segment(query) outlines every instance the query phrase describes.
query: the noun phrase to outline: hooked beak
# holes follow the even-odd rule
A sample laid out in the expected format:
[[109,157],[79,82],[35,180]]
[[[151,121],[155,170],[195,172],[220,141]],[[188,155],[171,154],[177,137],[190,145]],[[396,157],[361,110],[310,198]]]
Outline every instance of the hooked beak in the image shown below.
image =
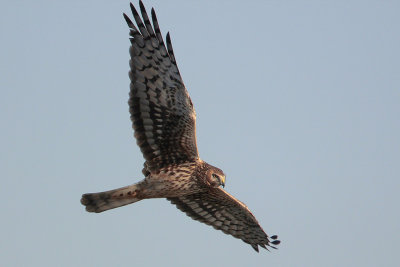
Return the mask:
[[224,176],[220,178],[220,184],[223,186],[221,187],[225,187],[225,176]]

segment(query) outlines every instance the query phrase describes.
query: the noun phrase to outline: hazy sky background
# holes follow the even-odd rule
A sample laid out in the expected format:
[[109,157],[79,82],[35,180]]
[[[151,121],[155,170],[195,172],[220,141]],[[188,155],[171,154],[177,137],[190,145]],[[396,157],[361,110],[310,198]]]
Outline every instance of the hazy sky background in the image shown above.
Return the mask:
[[79,202],[81,193],[103,191],[140,181],[143,158],[134,140],[128,110],[128,29],[121,12],[130,12],[128,1],[3,1],[0,11],[0,123],[0,175],[1,179],[0,266],[319,266],[399,266],[400,214],[399,210],[400,196],[400,1],[146,1],[147,10],[155,6],[163,35],[170,31],[179,68],[197,111],[197,137],[201,157],[227,173],[226,190],[248,205],[268,234],[278,234],[282,242],[277,251],[255,253],[249,245],[193,220],[163,199],[148,200],[100,214],[88,214]]

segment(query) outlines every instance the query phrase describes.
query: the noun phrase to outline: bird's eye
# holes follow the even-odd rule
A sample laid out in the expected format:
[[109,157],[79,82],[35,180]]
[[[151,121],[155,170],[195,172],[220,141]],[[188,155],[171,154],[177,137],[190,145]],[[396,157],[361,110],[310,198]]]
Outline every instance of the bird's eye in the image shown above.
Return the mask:
[[219,176],[216,174],[212,174],[213,178],[219,179]]

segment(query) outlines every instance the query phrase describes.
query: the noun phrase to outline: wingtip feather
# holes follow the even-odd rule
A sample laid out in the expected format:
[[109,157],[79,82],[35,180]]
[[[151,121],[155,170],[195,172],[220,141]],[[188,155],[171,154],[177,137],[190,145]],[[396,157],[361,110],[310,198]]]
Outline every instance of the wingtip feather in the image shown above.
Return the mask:
[[145,12],[145,8],[143,2],[140,0],[139,0],[139,4],[141,11],[141,12]]
[[130,28],[132,28],[133,24],[133,23],[128,16],[128,14],[127,16],[124,12],[123,15],[123,16],[127,23]]

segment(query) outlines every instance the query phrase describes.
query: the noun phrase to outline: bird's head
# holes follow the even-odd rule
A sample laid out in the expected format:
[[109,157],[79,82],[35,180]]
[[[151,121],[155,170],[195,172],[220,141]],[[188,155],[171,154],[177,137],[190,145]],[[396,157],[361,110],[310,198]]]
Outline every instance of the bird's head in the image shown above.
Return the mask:
[[222,170],[219,169],[215,167],[212,168],[211,167],[207,173],[207,181],[210,186],[214,187],[218,187],[222,185],[224,188],[225,184],[225,175]]

